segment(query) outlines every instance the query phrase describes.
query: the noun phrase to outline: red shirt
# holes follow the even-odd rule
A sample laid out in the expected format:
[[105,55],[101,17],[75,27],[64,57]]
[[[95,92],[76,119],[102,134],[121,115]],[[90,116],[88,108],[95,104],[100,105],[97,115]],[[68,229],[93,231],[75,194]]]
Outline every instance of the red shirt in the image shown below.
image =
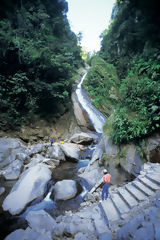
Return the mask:
[[111,175],[109,174],[105,174],[103,177],[104,184],[105,183],[109,183],[111,178]]

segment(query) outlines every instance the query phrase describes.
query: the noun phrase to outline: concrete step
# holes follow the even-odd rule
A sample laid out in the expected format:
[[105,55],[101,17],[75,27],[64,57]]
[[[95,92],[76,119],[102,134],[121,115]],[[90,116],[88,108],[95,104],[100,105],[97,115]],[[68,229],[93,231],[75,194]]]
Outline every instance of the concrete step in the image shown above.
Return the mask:
[[150,180],[154,182],[159,185],[160,185],[160,174],[146,174],[145,176]]
[[115,193],[111,195],[111,199],[113,202],[113,203],[120,215],[125,213],[129,212],[130,208],[129,207],[126,203],[121,197],[118,193]]
[[140,202],[141,201],[145,200],[146,199],[146,195],[141,191],[135,187],[132,183],[128,183],[130,184],[126,184],[125,187],[129,193],[131,193],[134,198]]
[[160,189],[160,186],[159,186],[155,183],[144,176],[138,176],[139,181],[140,181],[149,188],[154,191],[156,191]]
[[132,208],[137,205],[138,205],[138,201],[124,188],[118,188],[117,190],[122,198],[123,198],[126,203],[126,205],[127,203],[129,207]]
[[109,224],[110,222],[118,220],[120,217],[120,216],[118,212],[113,204],[113,203],[109,197],[108,199],[103,201],[100,203],[103,210],[106,218],[108,221]]
[[153,191],[142,183],[140,181],[136,180],[132,182],[133,185],[141,191],[147,196],[152,196],[154,193],[154,191]]
[[97,236],[98,236],[105,233],[110,232],[110,231],[107,225],[108,225],[108,223],[104,217],[102,211],[101,212],[101,207],[97,206],[93,209],[93,216],[92,214],[93,219],[93,223],[96,231]]

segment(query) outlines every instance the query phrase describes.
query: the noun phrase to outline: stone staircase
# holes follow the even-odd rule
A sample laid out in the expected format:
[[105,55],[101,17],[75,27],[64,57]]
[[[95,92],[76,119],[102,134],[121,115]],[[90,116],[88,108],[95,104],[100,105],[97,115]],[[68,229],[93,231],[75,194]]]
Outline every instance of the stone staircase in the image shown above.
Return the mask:
[[121,219],[121,220],[126,218],[126,217],[130,215],[130,211],[141,203],[146,201],[149,197],[154,197],[154,196],[159,189],[160,191],[160,164],[146,163],[148,164],[144,164],[143,169],[140,173],[140,175],[133,181],[127,184],[122,187],[117,188],[114,192],[110,193],[108,199],[101,202],[98,206],[101,212],[101,216],[103,216],[103,219],[108,229],[112,229],[112,226]]

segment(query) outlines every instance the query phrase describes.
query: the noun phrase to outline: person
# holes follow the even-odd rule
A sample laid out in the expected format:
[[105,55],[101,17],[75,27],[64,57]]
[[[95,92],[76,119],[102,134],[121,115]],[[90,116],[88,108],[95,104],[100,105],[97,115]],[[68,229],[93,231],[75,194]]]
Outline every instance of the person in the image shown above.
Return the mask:
[[54,141],[54,139],[52,138],[50,139],[51,147]]
[[103,200],[108,198],[109,187],[111,176],[105,168],[103,171],[104,174],[103,179],[104,186],[103,184],[102,195],[102,202]]

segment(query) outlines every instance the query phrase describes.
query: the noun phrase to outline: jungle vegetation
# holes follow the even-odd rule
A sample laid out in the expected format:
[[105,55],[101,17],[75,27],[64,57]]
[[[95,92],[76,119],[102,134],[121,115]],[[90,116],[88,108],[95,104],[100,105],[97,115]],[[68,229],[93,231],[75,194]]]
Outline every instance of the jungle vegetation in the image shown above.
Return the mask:
[[160,20],[157,2],[156,0],[151,1],[147,0],[117,0],[114,11],[115,13],[109,27],[101,34],[102,40],[101,49],[97,56],[91,59],[91,67],[87,75],[87,79],[84,83],[84,87],[89,93],[92,99],[93,104],[101,110],[108,118],[104,126],[104,133],[109,134],[115,143],[119,144],[131,141],[136,141],[144,138],[160,129],[160,45]]
[[68,3],[64,0],[6,0],[2,0],[0,8],[0,127],[2,128],[7,125],[10,127],[15,127],[26,121],[32,114],[38,114],[43,117],[47,117],[51,114],[57,117],[61,116],[69,107],[74,74],[79,67],[83,65],[83,61],[80,55],[82,49],[78,45],[77,37],[71,30],[67,18]]

